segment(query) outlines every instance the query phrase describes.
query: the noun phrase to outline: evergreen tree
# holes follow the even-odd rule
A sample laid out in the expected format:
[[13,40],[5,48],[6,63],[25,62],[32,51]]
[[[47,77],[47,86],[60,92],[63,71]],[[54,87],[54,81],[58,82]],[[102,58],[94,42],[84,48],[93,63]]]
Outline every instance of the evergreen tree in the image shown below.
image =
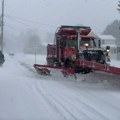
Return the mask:
[[120,13],[120,1],[118,1],[118,7],[117,9]]
[[107,25],[106,29],[104,30],[102,34],[107,35],[111,35],[116,38],[118,43],[120,43],[120,21],[116,20],[111,23],[112,24]]

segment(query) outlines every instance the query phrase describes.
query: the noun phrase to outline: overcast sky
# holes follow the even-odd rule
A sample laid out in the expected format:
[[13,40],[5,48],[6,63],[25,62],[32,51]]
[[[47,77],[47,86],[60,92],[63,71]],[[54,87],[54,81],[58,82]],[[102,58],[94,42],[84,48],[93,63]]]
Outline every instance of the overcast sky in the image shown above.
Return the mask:
[[105,28],[105,27],[116,19],[120,20],[120,15],[116,9],[117,9],[118,0],[5,0],[5,29],[6,29],[14,34],[22,31],[28,29],[35,29],[40,31],[49,32],[55,32],[56,28],[60,26],[61,25],[72,25],[81,24],[89,26],[93,29],[93,31],[97,33],[101,33]]

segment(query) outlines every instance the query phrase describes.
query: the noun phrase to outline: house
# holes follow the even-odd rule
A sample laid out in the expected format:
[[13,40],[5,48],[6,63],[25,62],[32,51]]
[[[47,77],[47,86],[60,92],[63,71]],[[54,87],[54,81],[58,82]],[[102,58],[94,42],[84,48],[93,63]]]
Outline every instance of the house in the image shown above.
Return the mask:
[[117,59],[117,50],[118,52],[117,48],[118,49],[117,45],[116,40],[112,35],[97,35],[96,38],[97,36],[96,40],[97,46],[98,44],[98,40],[102,41],[101,42],[101,48],[106,49],[106,46],[110,46],[110,57],[113,59]]

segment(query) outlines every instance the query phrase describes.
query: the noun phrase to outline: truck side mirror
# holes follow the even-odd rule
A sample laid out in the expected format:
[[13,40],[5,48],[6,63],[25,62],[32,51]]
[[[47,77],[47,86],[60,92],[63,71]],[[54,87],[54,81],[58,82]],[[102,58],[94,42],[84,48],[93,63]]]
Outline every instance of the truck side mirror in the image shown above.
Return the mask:
[[98,43],[98,47],[101,48],[101,40],[99,38]]

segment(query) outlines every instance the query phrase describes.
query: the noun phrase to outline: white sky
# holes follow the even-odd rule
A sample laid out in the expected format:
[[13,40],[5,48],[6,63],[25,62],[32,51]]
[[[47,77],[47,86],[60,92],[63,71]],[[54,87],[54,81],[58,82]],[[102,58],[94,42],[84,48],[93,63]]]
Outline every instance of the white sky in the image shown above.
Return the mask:
[[[36,29],[40,31],[49,32],[55,32],[56,28],[62,25],[72,25],[81,24],[89,26],[93,29],[93,31],[97,33],[101,33],[105,28],[105,27],[116,19],[120,20],[120,15],[117,10],[117,8],[118,0],[5,0],[5,16],[6,14],[5,21],[5,28],[9,31],[13,32],[13,34],[18,33],[24,30],[29,28],[32,29]],[[43,23],[41,24],[34,24],[31,22],[25,20],[35,21],[37,23]],[[23,20],[16,19],[11,17],[10,16],[22,18]]]

